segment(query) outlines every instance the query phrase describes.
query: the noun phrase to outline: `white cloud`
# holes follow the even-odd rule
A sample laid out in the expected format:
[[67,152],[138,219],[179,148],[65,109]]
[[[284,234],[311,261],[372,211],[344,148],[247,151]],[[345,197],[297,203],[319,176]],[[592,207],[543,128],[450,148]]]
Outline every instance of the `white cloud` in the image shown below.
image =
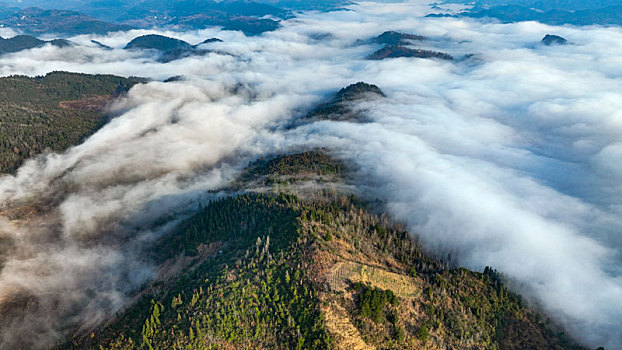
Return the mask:
[[[19,238],[25,250],[35,251],[36,260],[13,259],[0,273],[0,283],[5,289],[18,284],[39,296],[42,286],[51,294],[80,289],[84,283],[95,283],[102,296],[117,304],[102,311],[111,311],[123,303],[123,293],[150,276],[150,265],[128,253],[129,249],[92,248],[90,242],[102,242],[102,234],[133,238],[129,244],[137,246],[157,233],[136,231],[124,223],[152,218],[171,210],[185,211],[205,190],[222,188],[250,158],[302,146],[330,146],[345,159],[359,164],[363,188],[386,201],[388,210],[422,237],[425,244],[443,254],[450,251],[460,264],[479,270],[488,264],[506,273],[533,300],[563,323],[575,337],[592,346],[621,347],[622,300],[621,261],[622,188],[619,161],[622,150],[621,62],[622,31],[618,28],[586,27],[552,27],[536,23],[498,24],[447,18],[426,20],[420,1],[395,4],[364,3],[352,6],[350,11],[305,15],[290,21],[279,31],[249,38],[237,33],[212,30],[167,34],[195,43],[213,36],[226,40],[217,48],[235,54],[194,57],[162,64],[145,55],[119,49],[141,31],[94,38],[116,48],[107,52],[94,47],[61,49],[48,47],[0,57],[1,75],[16,73],[34,75],[60,69],[84,72],[146,76],[158,79],[185,74],[189,81],[136,86],[115,108],[119,116],[84,143],[60,155],[50,155],[25,164],[17,175],[0,180],[0,197],[6,206],[38,196],[54,200],[56,212],[38,219],[57,223],[37,232],[30,226],[3,229],[4,234]],[[318,101],[321,95],[360,80],[381,86],[389,98],[364,104],[373,122],[368,124],[320,122],[285,131],[281,127]],[[457,56],[474,52],[480,58],[454,62],[412,59],[369,61],[363,60],[376,46],[353,46],[354,42],[392,29],[431,36],[432,40],[422,45],[444,49]],[[565,36],[573,44],[561,47],[541,47],[538,41],[548,32]],[[59,250],[43,251],[30,236],[55,237],[60,233]],[[130,279],[120,279],[110,270],[129,264],[144,272]],[[77,267],[92,256],[100,257],[86,274]],[[37,264],[56,266],[41,277],[35,273]],[[87,45],[91,37],[82,36],[73,40]],[[318,33],[331,33],[325,40],[312,39]],[[55,282],[57,271],[65,272],[65,278]],[[64,254],[76,257],[59,262]],[[65,302],[75,303],[79,293]]]

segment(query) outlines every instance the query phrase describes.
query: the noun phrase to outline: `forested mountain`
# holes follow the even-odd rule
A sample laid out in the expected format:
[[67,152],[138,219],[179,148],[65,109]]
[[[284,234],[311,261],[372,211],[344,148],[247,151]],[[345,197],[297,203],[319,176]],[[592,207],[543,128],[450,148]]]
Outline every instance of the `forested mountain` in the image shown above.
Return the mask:
[[[222,40],[215,38],[209,38],[195,45],[186,42],[178,39],[156,34],[149,34],[136,37],[125,45],[124,49],[129,50],[153,50],[157,52],[159,62],[168,62],[185,57],[199,55],[205,55],[214,51],[206,48],[207,44],[222,42]],[[64,39],[42,40],[33,36],[27,35],[17,35],[7,39],[0,37],[0,55],[18,52],[24,50],[42,47],[49,44],[61,48],[71,46],[78,46],[80,45]],[[90,42],[103,49],[111,50],[112,48],[96,40]],[[228,53],[217,51],[223,55]]]
[[362,82],[358,82],[341,89],[330,98],[312,110],[305,116],[295,123],[297,124],[319,120],[357,121],[362,122],[366,121],[367,117],[360,110],[356,108],[356,102],[374,100],[386,96],[379,87],[375,85]]
[[381,44],[385,46],[366,57],[372,60],[380,60],[390,58],[410,57],[423,58],[435,58],[449,60],[454,58],[449,54],[427,49],[421,49],[421,43],[430,39],[421,35],[398,32],[399,31],[386,31],[381,34],[368,40],[357,40],[356,44]]
[[387,31],[370,40],[372,43],[388,45],[400,45],[407,44],[413,41],[419,41],[428,40],[425,36],[413,34],[403,33],[395,31]]
[[348,179],[348,167],[321,150],[260,159],[249,165],[226,197],[200,208],[171,234],[163,238],[153,246],[153,258],[162,266],[159,278],[146,287],[133,304],[102,326],[77,335],[57,348],[92,349],[331,349],[581,349],[556,332],[551,323],[535,311],[528,309],[521,297],[508,291],[501,275],[490,268],[477,272],[452,267],[442,260],[427,254],[408,231],[351,194],[338,188]]
[[0,37],[0,55],[8,53],[18,52],[22,50],[30,49],[45,46],[43,45],[50,44],[59,47],[66,47],[72,45],[72,42],[62,39],[56,39],[48,41],[42,40],[32,36],[26,35],[18,35],[7,39]]
[[568,43],[567,40],[560,36],[556,35],[547,34],[541,41],[541,43],[548,46],[561,45],[565,45]]
[[133,85],[144,80],[136,78],[125,78],[107,75],[91,75],[60,72],[54,72],[41,77],[31,78],[24,76],[13,76],[0,78],[0,151],[0,171],[5,172],[13,171],[26,159],[47,150],[61,151],[79,142],[103,125],[105,118],[102,111],[108,101],[116,95],[124,93]]
[[421,58],[436,58],[446,60],[451,60],[454,58],[452,56],[446,53],[429,50],[414,49],[399,45],[388,45],[375,52],[368,57],[368,59],[375,60],[380,60],[390,58],[410,57]]
[[182,40],[177,39],[164,36],[160,35],[151,34],[138,37],[129,42],[125,47],[125,49],[152,49],[156,50],[163,51],[178,49],[189,49],[192,45]]
[[[622,7],[619,3],[611,4],[601,8],[596,8],[580,6],[574,11],[571,5],[567,6],[560,5],[554,6],[550,5],[546,6],[542,6],[543,9],[526,6],[522,3],[518,4],[508,4],[504,2],[498,5],[482,7],[476,6],[469,10],[458,14],[457,16],[477,18],[494,18],[504,22],[536,21],[552,25],[562,25],[566,24],[577,25],[622,25]],[[452,16],[447,14],[440,15],[434,14],[429,17],[437,17]]]
[[[218,199],[202,204],[191,214],[176,223],[170,231],[143,248],[158,271],[154,279],[133,292],[130,302],[119,312],[95,326],[69,333],[55,346],[59,349],[475,349],[584,349],[570,341],[555,323],[528,306],[527,302],[507,289],[504,276],[489,267],[480,272],[454,267],[445,259],[427,252],[418,241],[416,232],[410,232],[380,210],[381,203],[360,200],[353,191],[354,167],[333,156],[327,148],[256,159],[248,165]],[[11,170],[24,159],[46,148],[61,150],[77,142],[102,124],[101,107],[112,97],[122,93],[142,79],[56,72],[37,78],[15,76],[0,79],[1,126],[3,171]],[[337,120],[342,113],[361,123],[352,106],[360,102],[384,97],[382,90],[375,85],[359,82],[339,90],[334,96],[310,112],[308,118]],[[6,316],[11,314],[11,304],[5,305]],[[25,337],[17,346],[29,345]],[[165,217],[162,222],[179,220]]]
[[209,38],[196,45],[192,45],[182,40],[181,40],[160,35],[151,34],[135,38],[126,45],[124,49],[133,50],[138,50],[142,49],[147,50],[157,50],[159,55],[158,61],[163,62],[169,62],[174,60],[191,56],[204,55],[214,51],[199,47],[202,45],[218,42],[222,42],[222,40],[215,38]]

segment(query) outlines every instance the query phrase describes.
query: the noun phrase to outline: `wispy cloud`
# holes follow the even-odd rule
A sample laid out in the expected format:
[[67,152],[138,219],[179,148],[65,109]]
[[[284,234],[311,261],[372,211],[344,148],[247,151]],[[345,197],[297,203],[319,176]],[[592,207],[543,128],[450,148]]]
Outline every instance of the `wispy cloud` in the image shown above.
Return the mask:
[[[138,229],[131,222],[148,221],[174,209],[182,213],[207,190],[221,189],[250,158],[303,146],[326,146],[357,166],[362,188],[372,196],[384,199],[391,214],[408,225],[432,251],[476,270],[490,264],[510,277],[514,289],[526,295],[568,328],[572,335],[592,346],[621,347],[622,293],[619,226],[622,222],[622,168],[618,165],[622,149],[622,84],[622,31],[618,28],[586,27],[551,27],[536,23],[484,24],[470,20],[421,18],[427,11],[420,1],[393,5],[370,3],[352,6],[351,11],[304,15],[288,22],[278,31],[250,39],[238,33],[209,30],[187,33],[162,33],[196,43],[213,36],[225,40],[217,48],[232,54],[192,57],[163,64],[146,54],[120,50],[125,43],[142,32],[118,33],[108,37],[77,37],[72,40],[87,45],[93,38],[115,48],[107,52],[94,46],[66,48],[46,47],[0,58],[1,74],[41,74],[54,70],[146,76],[157,79],[183,74],[188,80],[175,83],[154,82],[137,86],[113,108],[118,116],[84,143],[62,154],[44,156],[26,163],[17,174],[0,180],[0,198],[7,208],[39,197],[49,205],[30,225],[4,221],[2,232],[19,246],[0,272],[0,299],[16,290],[26,290],[41,303],[23,322],[33,320],[37,311],[51,311],[54,305],[79,305],[82,311],[102,310],[102,317],[124,303],[124,293],[152,277],[154,267],[133,252],[159,232]],[[283,127],[331,91],[360,80],[379,85],[389,97],[365,105],[372,123],[318,122],[290,130]],[[473,57],[453,62],[415,59],[363,60],[376,47],[354,44],[358,40],[392,29],[431,36],[429,45],[458,57],[472,53]],[[546,48],[537,43],[547,32],[562,35],[573,45]],[[63,329],[52,327],[51,317],[38,319],[51,327],[46,336],[57,336]],[[75,321],[74,315],[64,315],[68,325]],[[2,334],[7,345],[12,341],[6,331]]]

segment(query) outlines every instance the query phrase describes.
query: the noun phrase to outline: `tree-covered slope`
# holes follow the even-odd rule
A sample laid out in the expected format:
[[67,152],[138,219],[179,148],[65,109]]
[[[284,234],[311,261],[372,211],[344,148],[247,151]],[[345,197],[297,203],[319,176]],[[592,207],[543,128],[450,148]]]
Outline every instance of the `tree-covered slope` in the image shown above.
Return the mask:
[[14,171],[24,160],[48,149],[56,151],[61,151],[79,142],[99,128],[105,121],[102,110],[107,102],[116,95],[123,93],[142,80],[137,78],[125,78],[107,75],[93,75],[59,72],[54,72],[42,77],[13,76],[0,78],[0,172]]
[[[137,295],[136,301],[104,325],[85,334],[78,334],[59,348],[124,349],[496,349],[581,349],[553,331],[538,313],[527,308],[521,297],[508,291],[500,275],[488,267],[483,273],[451,267],[445,262],[426,253],[408,231],[345,191],[328,190],[327,178],[335,185],[345,182],[343,164],[320,151],[283,156],[251,163],[236,185],[251,190],[243,195],[233,189],[227,197],[209,203],[179,225],[178,229],[155,244],[153,260],[161,265],[159,277]],[[302,191],[310,180],[325,184],[312,193]]]
[[178,49],[189,49],[192,45],[182,40],[177,39],[155,34],[148,34],[150,35],[145,35],[135,38],[126,45],[124,49],[152,49],[156,50],[163,51]]
[[429,50],[413,49],[399,45],[387,45],[370,55],[367,59],[374,60],[380,60],[390,58],[410,57],[419,58],[436,58],[446,60],[451,60],[454,58],[452,56],[446,53],[433,51]]
[[[128,50],[155,50],[159,55],[158,61],[164,63],[187,57],[204,55],[216,51],[209,50],[204,47],[207,44],[222,42],[222,40],[215,38],[209,38],[196,45],[192,45],[182,40],[155,34],[150,34],[137,37],[130,41],[124,48]],[[226,54],[225,52],[219,52],[221,54]]]
[[395,31],[386,31],[370,40],[371,43],[389,45],[403,45],[413,41],[423,41],[428,39],[425,36],[413,34],[403,33]]
[[347,121],[358,122],[365,122],[369,118],[356,106],[360,102],[371,101],[386,96],[379,87],[375,85],[362,82],[357,82],[341,89],[337,92],[329,99],[318,106],[298,121],[295,121],[295,124],[304,123],[321,120]]
[[18,35],[7,39],[0,37],[0,55],[22,51],[23,50],[41,47],[47,44],[50,44],[54,46],[61,47],[71,46],[72,44],[68,40],[60,39],[56,39],[48,41],[42,40],[32,36],[26,35]]

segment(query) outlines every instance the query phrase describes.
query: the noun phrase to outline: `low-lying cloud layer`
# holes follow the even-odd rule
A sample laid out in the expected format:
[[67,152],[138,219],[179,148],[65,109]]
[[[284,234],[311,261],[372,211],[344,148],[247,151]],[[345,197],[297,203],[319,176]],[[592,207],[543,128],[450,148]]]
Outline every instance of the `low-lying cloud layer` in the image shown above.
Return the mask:
[[[22,327],[47,327],[35,344],[43,344],[83,321],[83,314],[104,317],[126,303],[126,293],[147,281],[156,269],[139,253],[143,245],[168,227],[151,227],[148,223],[171,211],[183,213],[210,190],[222,189],[250,158],[300,147],[328,146],[343,158],[357,164],[363,191],[386,201],[388,210],[412,229],[430,249],[474,270],[490,265],[508,274],[514,287],[562,323],[576,337],[587,345],[621,349],[622,299],[621,225],[622,221],[622,107],[622,29],[554,27],[534,23],[484,24],[470,20],[422,18],[428,9],[423,2],[389,4],[369,2],[328,14],[305,14],[288,22],[278,31],[249,39],[238,33],[209,30],[187,33],[161,33],[196,43],[213,36],[225,40],[216,47],[231,54],[191,57],[163,64],[146,54],[120,49],[140,32],[119,33],[106,37],[76,37],[71,40],[84,45],[70,48],[46,47],[0,57],[0,74],[39,74],[55,70],[146,76],[159,80],[183,74],[188,80],[172,83],[155,82],[137,86],[112,108],[117,117],[83,144],[62,154],[44,156],[26,163],[16,175],[0,179],[0,199],[5,209],[36,202],[44,208],[29,222],[12,221],[3,213],[0,236],[10,238],[14,246],[0,273],[0,302],[24,290],[37,301],[23,317],[11,318],[12,325],[2,324],[0,348],[15,342]],[[389,97],[365,105],[372,123],[317,122],[292,129],[284,127],[328,93],[359,80],[379,85]],[[386,30],[399,30],[429,36],[433,41],[421,45],[450,53],[459,60],[449,61],[415,59],[363,60],[378,47],[354,44]],[[573,45],[546,48],[537,43],[547,32],[565,36]],[[92,38],[115,48],[108,52],[89,43]]]

